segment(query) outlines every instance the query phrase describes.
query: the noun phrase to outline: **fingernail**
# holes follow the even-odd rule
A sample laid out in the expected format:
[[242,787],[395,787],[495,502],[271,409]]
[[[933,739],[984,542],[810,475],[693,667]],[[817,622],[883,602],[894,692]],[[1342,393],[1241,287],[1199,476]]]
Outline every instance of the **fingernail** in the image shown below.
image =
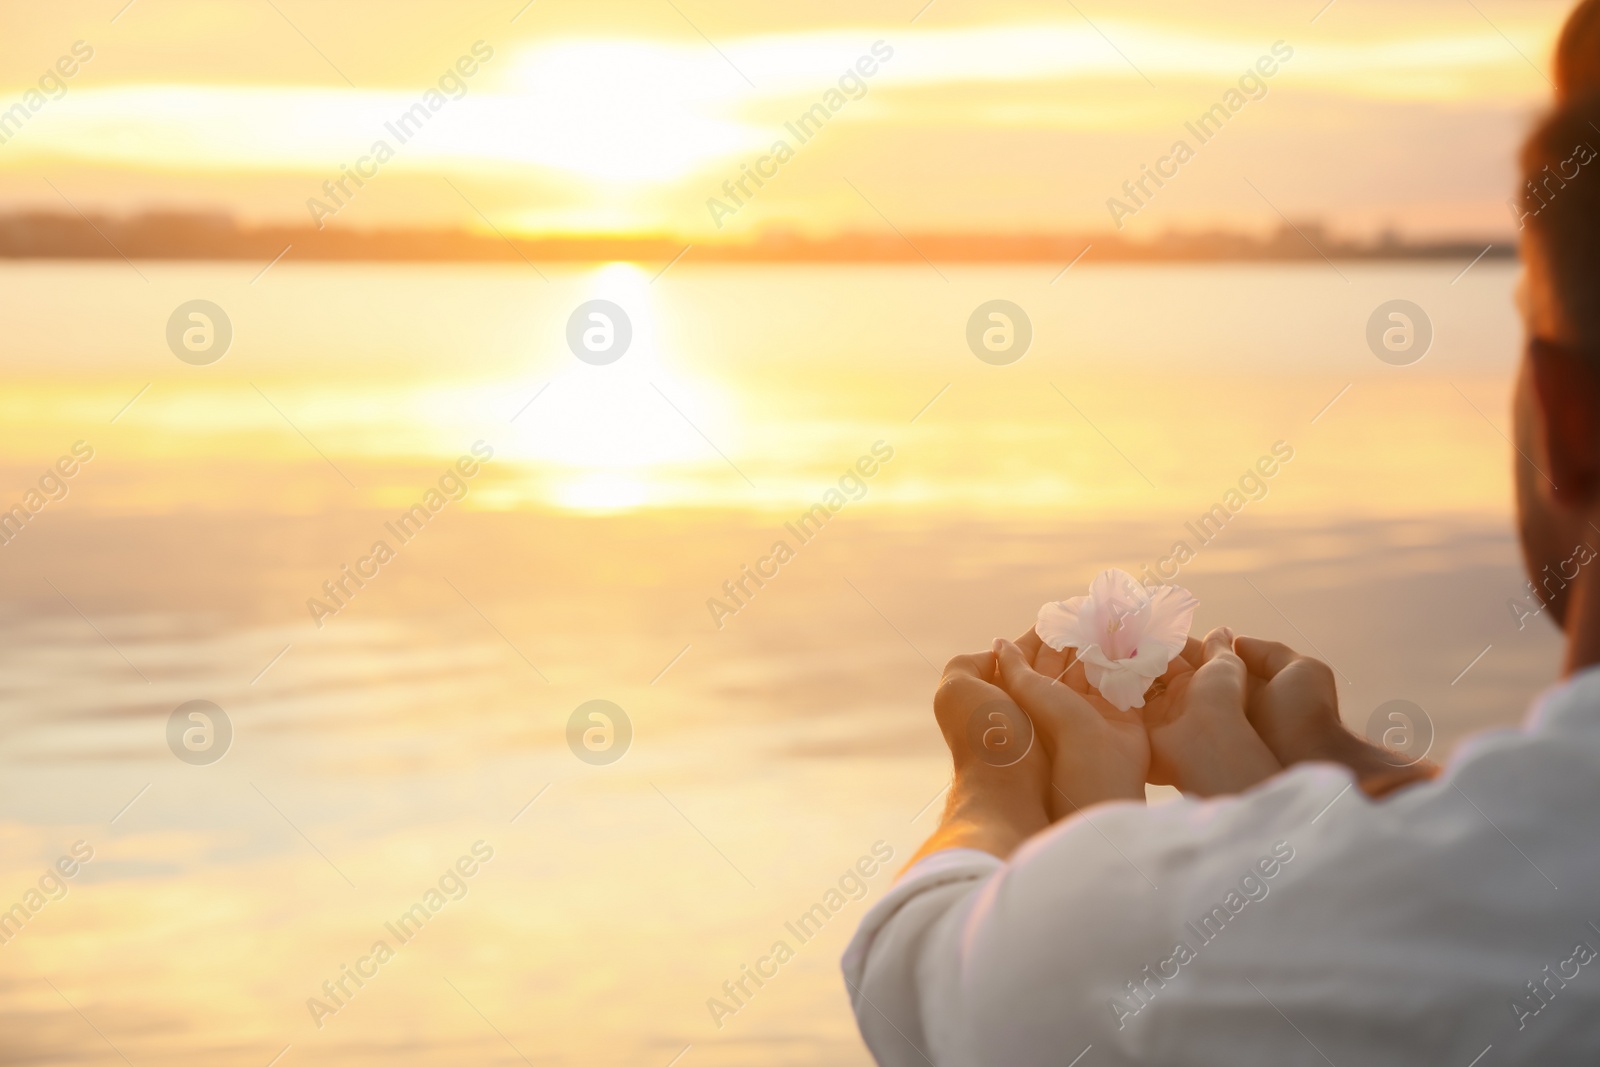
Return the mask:
[[996,638],[993,643],[992,650],[996,655],[1001,654],[1004,639],[1000,638]]

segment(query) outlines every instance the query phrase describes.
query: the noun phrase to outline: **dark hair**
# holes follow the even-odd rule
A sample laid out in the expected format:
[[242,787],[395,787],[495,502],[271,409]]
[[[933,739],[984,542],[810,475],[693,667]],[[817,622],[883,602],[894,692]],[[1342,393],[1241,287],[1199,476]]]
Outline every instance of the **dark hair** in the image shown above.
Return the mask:
[[1559,306],[1578,333],[1578,340],[1587,348],[1600,350],[1600,86],[1558,105],[1530,134],[1522,150],[1523,188],[1511,204],[1519,224],[1537,236],[1538,249],[1544,254]]
[[1583,0],[1568,18],[1557,44],[1554,67],[1557,100],[1564,100],[1600,89],[1600,0]]

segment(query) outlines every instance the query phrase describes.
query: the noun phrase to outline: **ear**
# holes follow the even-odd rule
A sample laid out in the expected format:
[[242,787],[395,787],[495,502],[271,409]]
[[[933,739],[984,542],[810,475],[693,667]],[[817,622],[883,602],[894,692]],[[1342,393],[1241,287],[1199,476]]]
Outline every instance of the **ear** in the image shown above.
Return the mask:
[[1539,417],[1537,430],[1557,502],[1574,509],[1588,509],[1600,494],[1600,377],[1585,356],[1565,346],[1537,339],[1529,344],[1528,355]]

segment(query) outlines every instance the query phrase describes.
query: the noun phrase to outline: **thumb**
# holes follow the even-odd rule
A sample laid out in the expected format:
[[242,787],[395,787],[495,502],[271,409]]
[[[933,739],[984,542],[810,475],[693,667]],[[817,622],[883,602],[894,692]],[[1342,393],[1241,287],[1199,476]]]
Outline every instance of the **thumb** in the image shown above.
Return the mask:
[[1238,638],[1235,644],[1236,650],[1252,674],[1268,679],[1272,678],[1301,657],[1289,646],[1281,643],[1244,636]]
[[1031,715],[1050,716],[1060,714],[1064,709],[1063,705],[1072,691],[1063,684],[1057,684],[1051,679],[1035,671],[1020,648],[1013,642],[1001,639],[995,642],[995,653],[1001,685],[1018,704]]
[[1242,700],[1248,677],[1248,672],[1242,660],[1233,650],[1234,633],[1228,627],[1219,627],[1207,634],[1202,643],[1202,662],[1195,673],[1195,684],[1208,693],[1237,692]]
[[1231,628],[1224,626],[1211,630],[1203,640],[1200,659],[1202,663],[1208,663],[1218,656],[1223,656],[1238,659],[1233,650],[1235,636]]

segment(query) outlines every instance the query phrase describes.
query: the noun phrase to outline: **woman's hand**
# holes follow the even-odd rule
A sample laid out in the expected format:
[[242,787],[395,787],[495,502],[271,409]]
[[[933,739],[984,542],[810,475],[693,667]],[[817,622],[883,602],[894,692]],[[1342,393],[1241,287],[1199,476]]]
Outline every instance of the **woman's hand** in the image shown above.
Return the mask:
[[1152,751],[1150,782],[1171,785],[1186,793],[1204,797],[1241,792],[1281,771],[1281,764],[1247,718],[1249,678],[1245,663],[1235,653],[1233,631],[1218,627],[1201,642],[1191,637],[1183,655],[1174,661],[1167,677],[1166,693],[1148,702],[1142,712]]

